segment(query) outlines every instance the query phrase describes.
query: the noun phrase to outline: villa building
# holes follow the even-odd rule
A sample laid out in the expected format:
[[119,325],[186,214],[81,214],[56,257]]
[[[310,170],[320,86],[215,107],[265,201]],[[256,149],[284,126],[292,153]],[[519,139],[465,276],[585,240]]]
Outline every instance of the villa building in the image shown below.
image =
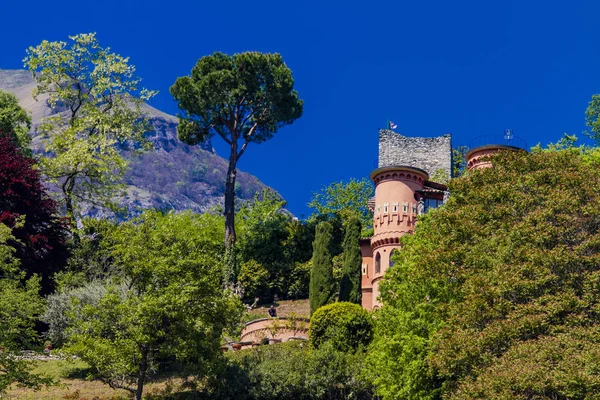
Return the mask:
[[[375,185],[375,195],[368,205],[373,214],[373,237],[361,239],[362,267],[362,306],[369,310],[380,306],[379,295],[379,284],[388,268],[393,266],[392,256],[400,249],[400,237],[413,232],[418,216],[443,204],[450,195],[445,185],[434,180],[447,181],[452,175],[452,143],[450,134],[432,138],[407,137],[383,128],[379,133],[379,147],[378,168],[371,172],[370,177]],[[491,167],[490,161],[485,157],[503,150],[522,150],[526,147],[523,141],[513,136],[509,130],[508,134],[483,136],[475,139],[469,144],[471,149],[466,155],[468,170]]]

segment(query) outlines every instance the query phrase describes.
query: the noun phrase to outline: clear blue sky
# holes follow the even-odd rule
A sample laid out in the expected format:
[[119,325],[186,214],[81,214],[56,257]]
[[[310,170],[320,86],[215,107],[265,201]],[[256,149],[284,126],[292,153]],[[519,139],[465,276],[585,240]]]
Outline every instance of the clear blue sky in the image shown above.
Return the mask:
[[[279,132],[270,142],[250,147],[238,165],[279,191],[288,201],[288,208],[297,215],[309,214],[306,204],[313,192],[333,181],[367,176],[377,159],[377,132],[389,118],[399,126],[396,131],[410,136],[434,136],[452,132],[454,145],[467,144],[471,137],[500,132],[509,127],[531,145],[559,140],[563,132],[579,134],[585,129],[584,112],[593,93],[600,93],[600,46],[598,32],[599,1],[321,1],[317,2],[255,1],[104,0],[100,1],[0,1],[3,22],[0,26],[0,68],[21,68],[25,49],[44,40],[65,40],[69,34],[97,31],[100,43],[131,59],[148,88],[161,90],[152,105],[174,115],[178,110],[167,89],[178,76],[188,74],[198,58],[216,51],[231,53],[249,50],[281,53],[296,78],[296,87],[305,102],[304,117]],[[226,150],[216,137],[214,143],[220,155],[226,155]]]

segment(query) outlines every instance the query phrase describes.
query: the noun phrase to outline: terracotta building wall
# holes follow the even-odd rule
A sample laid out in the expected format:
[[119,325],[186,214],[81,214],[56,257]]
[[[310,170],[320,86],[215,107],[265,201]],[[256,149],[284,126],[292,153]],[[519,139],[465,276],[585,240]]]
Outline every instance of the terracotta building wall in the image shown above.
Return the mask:
[[370,241],[370,252],[363,247],[362,252],[364,257],[367,253],[372,257],[367,261],[363,260],[363,264],[367,263],[373,267],[368,270],[367,277],[363,276],[363,307],[369,310],[380,305],[379,298],[379,282],[390,265],[390,256],[394,250],[400,250],[399,241],[400,237],[413,231],[417,218],[418,202],[416,192],[423,189],[424,183],[428,178],[428,174],[420,169],[403,166],[395,166],[377,169],[371,174],[371,178],[375,184],[375,205],[373,221],[374,233]]
[[362,259],[361,273],[362,303],[363,308],[368,308],[372,307],[372,284],[371,282],[374,275],[373,262],[373,256],[370,245],[370,239],[361,239],[360,243]]

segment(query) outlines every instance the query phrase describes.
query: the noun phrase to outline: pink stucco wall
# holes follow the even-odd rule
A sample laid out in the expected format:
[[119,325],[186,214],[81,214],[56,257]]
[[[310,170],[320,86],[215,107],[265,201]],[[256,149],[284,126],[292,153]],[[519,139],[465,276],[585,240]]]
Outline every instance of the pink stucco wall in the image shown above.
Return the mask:
[[[363,273],[362,282],[363,307],[369,310],[379,306],[379,282],[389,267],[392,250],[400,248],[399,238],[408,233],[412,233],[417,217],[418,200],[414,193],[423,188],[425,182],[428,178],[428,174],[422,170],[410,167],[397,166],[377,169],[370,175],[375,185],[375,206],[373,220],[374,233],[368,244],[369,250],[361,241],[361,250],[363,257],[363,263],[368,265],[367,275]],[[380,268],[377,270],[378,258]]]

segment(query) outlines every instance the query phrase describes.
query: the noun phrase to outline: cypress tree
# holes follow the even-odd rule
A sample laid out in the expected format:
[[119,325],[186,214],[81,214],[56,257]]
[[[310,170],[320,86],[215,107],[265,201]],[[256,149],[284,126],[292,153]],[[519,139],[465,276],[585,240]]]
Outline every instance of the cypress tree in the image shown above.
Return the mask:
[[361,273],[362,257],[360,247],[361,221],[357,218],[353,217],[347,222],[343,245],[344,258],[343,260],[342,277],[340,285],[339,301],[345,301],[361,305],[362,296],[361,293]]
[[322,306],[330,303],[335,300],[335,283],[333,275],[333,269],[332,254],[330,249],[332,244],[332,225],[327,222],[320,222],[316,228],[315,239],[313,243],[313,254],[309,293],[311,314],[317,309]]

